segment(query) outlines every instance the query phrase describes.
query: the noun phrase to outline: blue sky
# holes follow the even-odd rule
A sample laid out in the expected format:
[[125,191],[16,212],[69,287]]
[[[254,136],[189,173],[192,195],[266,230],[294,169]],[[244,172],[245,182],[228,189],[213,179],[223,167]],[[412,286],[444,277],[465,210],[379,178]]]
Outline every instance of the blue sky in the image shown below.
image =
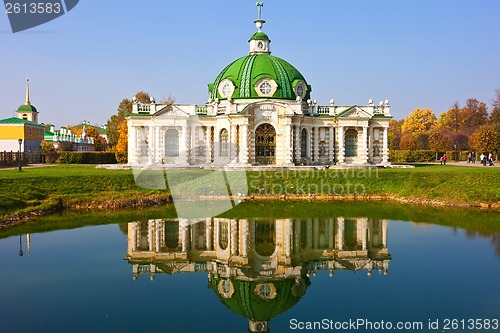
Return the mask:
[[[254,0],[182,1],[150,0],[82,0],[73,10],[59,18],[36,28],[12,34],[6,13],[0,13],[0,97],[0,118],[11,117],[24,99],[25,77],[30,77],[32,103],[40,111],[40,121],[60,126],[88,121],[102,125],[114,114],[121,99],[130,98],[139,90],[147,91],[158,100],[172,95],[178,103],[205,103],[208,98],[207,86],[225,66],[235,59],[248,53],[248,39],[256,30],[254,23],[257,13]],[[500,0],[388,0],[384,1],[364,0],[269,0],[264,2],[263,17],[267,22],[262,30],[270,36],[272,53],[288,61],[302,73],[313,89],[312,96],[325,106],[333,97],[338,105],[365,105],[370,98],[376,101],[390,99],[392,115],[397,119],[405,118],[414,108],[431,108],[437,115],[446,110],[457,100],[462,106],[467,98],[476,98],[490,105],[495,89],[500,88],[500,19]]]

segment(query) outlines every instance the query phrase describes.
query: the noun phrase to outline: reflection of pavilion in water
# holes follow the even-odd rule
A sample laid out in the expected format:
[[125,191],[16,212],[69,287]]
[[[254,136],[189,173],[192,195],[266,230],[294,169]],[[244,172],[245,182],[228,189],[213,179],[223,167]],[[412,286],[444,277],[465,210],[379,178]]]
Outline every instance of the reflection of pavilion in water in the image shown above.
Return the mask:
[[226,306],[235,312],[249,319],[249,330],[253,332],[267,332],[269,320],[293,307],[304,294],[310,282],[309,277],[322,270],[329,271],[330,278],[336,270],[365,270],[370,277],[374,269],[386,274],[390,257],[387,247],[387,220],[377,220],[365,218],[348,218],[339,217],[327,219],[239,219],[209,218],[202,222],[191,224],[181,219],[175,220],[154,219],[147,222],[128,223],[128,248],[127,259],[132,266],[134,279],[145,273],[153,280],[156,274],[165,273],[171,274],[183,272],[208,272],[209,286]]

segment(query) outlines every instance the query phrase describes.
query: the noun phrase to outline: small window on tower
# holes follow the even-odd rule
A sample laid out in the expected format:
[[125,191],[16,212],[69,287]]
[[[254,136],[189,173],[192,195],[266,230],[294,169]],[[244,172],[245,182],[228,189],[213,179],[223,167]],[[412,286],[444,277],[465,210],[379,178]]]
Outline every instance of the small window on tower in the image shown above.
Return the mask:
[[232,92],[232,87],[230,83],[228,82],[226,82],[223,87],[222,89],[222,93],[225,98],[230,97],[230,96]]
[[28,120],[27,114],[23,114],[22,119],[24,120]]
[[259,88],[260,92],[264,95],[269,95],[272,91],[272,87],[270,83],[266,81],[261,84]]
[[298,85],[296,88],[296,92],[297,96],[303,97],[304,91],[304,89],[302,85]]

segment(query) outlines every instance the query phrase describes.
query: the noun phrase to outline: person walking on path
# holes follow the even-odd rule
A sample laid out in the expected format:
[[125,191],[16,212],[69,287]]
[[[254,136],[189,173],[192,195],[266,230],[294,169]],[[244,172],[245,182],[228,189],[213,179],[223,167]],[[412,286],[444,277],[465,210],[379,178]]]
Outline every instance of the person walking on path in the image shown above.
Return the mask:
[[486,157],[483,152],[480,156],[481,164],[482,162],[483,166],[486,166]]
[[446,162],[447,158],[446,153],[441,157],[440,162],[441,165],[446,165]]

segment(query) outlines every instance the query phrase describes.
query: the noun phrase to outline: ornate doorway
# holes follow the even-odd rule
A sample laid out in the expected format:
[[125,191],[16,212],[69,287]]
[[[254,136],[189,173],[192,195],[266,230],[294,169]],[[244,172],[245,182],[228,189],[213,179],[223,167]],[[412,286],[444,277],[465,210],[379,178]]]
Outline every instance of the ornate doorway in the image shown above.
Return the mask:
[[258,126],[255,132],[256,163],[261,164],[275,164],[276,162],[275,152],[276,148],[276,132],[273,126],[269,124],[263,124]]

